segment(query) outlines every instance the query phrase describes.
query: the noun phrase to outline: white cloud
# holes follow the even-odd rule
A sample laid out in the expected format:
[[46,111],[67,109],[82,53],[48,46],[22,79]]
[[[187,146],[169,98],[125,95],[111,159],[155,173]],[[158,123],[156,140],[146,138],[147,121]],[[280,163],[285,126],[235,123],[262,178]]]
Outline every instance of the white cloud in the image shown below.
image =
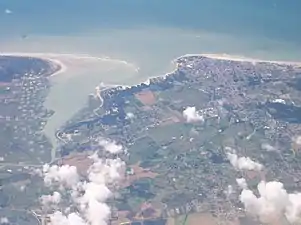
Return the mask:
[[233,189],[232,185],[228,185],[226,192],[226,195],[229,196],[233,193]]
[[289,194],[289,204],[286,208],[286,213],[285,215],[289,222],[290,221],[292,223],[300,223],[301,221],[301,193],[297,193],[293,194]]
[[87,224],[81,216],[77,213],[71,213],[66,216],[61,213],[60,211],[57,211],[55,212],[49,216],[50,220],[50,224],[53,225],[87,225]]
[[70,188],[77,184],[79,181],[79,176],[77,172],[77,168],[75,166],[71,166],[67,165],[59,166],[56,165],[50,166],[47,164],[43,166],[44,182],[47,186],[60,185],[61,188]]
[[261,147],[264,151],[265,150],[269,152],[272,151],[276,151],[276,148],[273,146],[267,143],[263,143],[262,145],[261,143]]
[[53,204],[58,205],[56,204],[60,203],[61,199],[61,195],[60,193],[55,191],[52,195],[45,195],[41,196],[40,200],[42,204],[42,205],[47,206],[50,204]]
[[[68,210],[56,211],[50,215],[51,225],[107,225],[107,223],[111,213],[111,209],[106,202],[112,195],[112,191],[108,188],[121,178],[121,171],[124,171],[124,163],[120,158],[110,159],[103,159],[99,158],[97,153],[96,153],[89,157],[93,160],[93,163],[87,171],[87,177],[80,179],[76,171],[72,167],[68,166],[63,169],[61,168],[65,166],[52,166],[53,168],[45,165],[44,174],[44,180],[46,185],[57,183],[61,183],[65,188],[69,188],[70,198],[74,204],[73,207],[68,207]],[[111,146],[116,143],[105,140],[102,145],[109,149],[108,151],[118,153],[122,151],[124,147],[120,146],[117,151],[116,148]],[[71,183],[66,183],[65,179],[71,175],[72,179]],[[53,200],[52,196],[43,197],[48,201]]]
[[4,14],[11,14],[13,12],[11,10],[7,9],[6,8],[4,12],[6,13]]
[[9,219],[6,217],[1,217],[0,220],[0,224],[9,224]]
[[259,164],[261,163],[254,162],[251,158],[247,157],[239,157],[234,153],[227,153],[227,157],[230,162],[232,165],[236,170],[252,170],[259,171],[263,169],[263,165]]
[[21,185],[20,188],[21,193],[22,192],[26,189],[26,185]]
[[131,112],[128,112],[127,114],[126,112],[126,116],[128,119],[132,119],[136,116]]
[[108,205],[102,202],[100,202],[94,199],[91,199],[88,203],[85,212],[85,216],[90,225],[107,225],[108,219],[111,213],[111,211]]
[[240,196],[240,201],[244,204],[246,211],[254,215],[259,217],[262,222],[270,222],[283,216],[285,216],[290,223],[300,223],[301,213],[301,193],[297,193],[289,194],[284,188],[282,183],[274,181],[265,183],[263,181],[258,184],[257,190],[258,188],[259,197],[257,197],[251,190],[243,189]]
[[238,186],[242,189],[247,189],[248,187],[247,183],[245,179],[246,178],[237,178],[236,181]]
[[104,148],[104,150],[113,154],[121,153],[124,150],[122,145],[117,144],[115,141],[113,141],[106,139],[102,138],[98,138],[98,142],[100,146]]
[[295,142],[295,144],[300,145],[301,145],[301,136],[297,136],[293,138],[293,142]]
[[197,112],[195,107],[187,107],[183,112],[183,116],[186,120],[189,123],[193,122],[204,121],[204,117]]

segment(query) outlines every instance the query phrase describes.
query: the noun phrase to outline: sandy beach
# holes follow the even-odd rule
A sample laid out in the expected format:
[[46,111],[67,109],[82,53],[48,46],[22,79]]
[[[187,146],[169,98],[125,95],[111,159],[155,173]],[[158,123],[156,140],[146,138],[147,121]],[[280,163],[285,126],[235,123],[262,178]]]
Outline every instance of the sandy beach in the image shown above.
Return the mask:
[[137,85],[142,83],[147,84],[149,84],[151,79],[160,78],[165,78],[168,76],[173,74],[178,68],[176,61],[179,59],[182,59],[186,57],[197,56],[201,56],[213,59],[221,60],[225,60],[241,62],[248,62],[255,63],[262,62],[279,64],[286,65],[290,65],[294,66],[301,67],[301,62],[289,61],[279,61],[267,60],[251,58],[243,56],[227,54],[223,53],[224,54],[215,54],[206,53],[202,54],[186,54],[176,58],[171,62],[174,66],[175,67],[172,71],[165,74],[150,77],[146,80],[143,82],[137,84]]
[[[44,132],[50,139],[54,146],[52,154],[52,160],[56,158],[55,150],[57,141],[54,135],[57,130],[85,105],[89,94],[94,94],[96,86],[109,88],[119,86],[126,88],[134,85],[138,85],[142,83],[149,84],[151,79],[158,78],[164,78],[172,74],[178,69],[176,61],[182,58],[192,56],[202,56],[214,59],[223,60],[242,61],[255,63],[258,62],[265,62],[281,64],[301,66],[301,62],[264,60],[229,54],[185,54],[171,60],[171,66],[169,71],[160,73],[147,75],[140,71],[139,66],[133,63],[105,56],[95,56],[86,54],[54,53],[28,52],[2,52],[0,55],[17,56],[23,56],[39,58],[43,59],[60,66],[60,69],[50,76],[51,86],[50,91],[45,101],[44,106],[55,111],[55,113],[48,121],[45,127]],[[130,83],[124,82],[127,72],[132,81]],[[137,77],[141,76],[140,79],[132,80],[133,73]],[[113,75],[122,74],[120,78]],[[143,76],[145,80],[143,82]]]
[[[87,63],[96,63],[100,61],[103,62],[111,62],[124,65],[130,67],[134,72],[139,72],[140,68],[136,65],[125,60],[113,59],[107,56],[100,57],[84,54],[76,54],[64,53],[66,54],[58,53],[49,53],[27,52],[3,52],[5,53],[0,53],[0,55],[15,56],[22,56],[39,58],[53,63],[59,65],[61,68],[50,76],[55,76],[61,74],[65,74],[68,70],[74,67],[83,66]],[[164,78],[174,73],[178,68],[176,62],[179,59],[192,56],[201,56],[221,60],[225,60],[247,62],[255,63],[259,62],[263,62],[280,64],[297,66],[301,66],[301,62],[289,61],[280,61],[268,60],[253,58],[248,57],[240,55],[235,55],[223,53],[221,54],[204,53],[200,54],[185,54],[174,59],[170,62],[175,66],[173,70],[167,73],[149,77],[144,81],[132,85],[149,84],[151,79],[160,78]],[[118,84],[111,84],[102,82],[101,85],[107,87],[107,88],[119,86],[125,87],[129,87],[131,86],[122,83]],[[94,85],[98,88],[98,83]],[[93,90],[90,91],[93,92]]]
[[267,60],[251,58],[239,55],[225,54],[185,54],[187,55],[180,56],[178,59],[190,56],[202,56],[214,59],[225,60],[235,61],[248,62],[254,63],[259,62],[263,62],[281,64],[288,65],[301,66],[301,62],[289,61],[281,61]]
[[53,74],[51,75],[53,76],[67,72],[68,68],[71,68],[75,66],[79,66],[89,62],[96,63],[99,61],[104,62],[108,62],[120,64],[127,66],[138,72],[139,71],[139,67],[138,67],[132,63],[130,63],[124,60],[113,59],[109,57],[105,56],[101,57],[94,56],[83,54],[72,54],[68,53],[64,54],[52,53],[27,52],[26,52],[1,52],[0,55],[7,56],[19,56],[30,57],[39,58],[48,61],[52,62],[59,65],[61,69]]

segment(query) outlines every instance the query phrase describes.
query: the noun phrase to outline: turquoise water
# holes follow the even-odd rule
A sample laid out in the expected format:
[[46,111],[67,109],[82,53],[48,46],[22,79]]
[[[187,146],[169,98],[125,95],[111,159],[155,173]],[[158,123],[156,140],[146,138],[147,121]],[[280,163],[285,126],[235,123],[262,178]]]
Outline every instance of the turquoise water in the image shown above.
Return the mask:
[[[125,84],[132,85],[143,81],[152,76],[162,75],[172,70],[173,66],[170,62],[175,58],[188,53],[226,53],[273,60],[288,60],[301,61],[301,0],[295,0],[173,0],[53,0],[49,1],[41,0],[0,0],[0,52],[34,52],[51,53],[86,54],[96,57],[108,56],[117,60],[110,62],[106,62],[93,59],[85,59],[59,56],[55,58],[63,61],[69,68],[67,72],[52,79],[53,86],[45,103],[46,107],[52,109],[56,112],[50,119],[45,128],[46,134],[55,142],[54,134],[56,130],[78,111],[86,103],[88,94],[94,91],[95,86],[100,82],[116,84]],[[118,61],[123,60],[129,62],[133,67]],[[12,10],[11,14],[4,13],[6,9]],[[28,35],[24,40],[21,35]]]
[[14,12],[10,16],[4,13],[0,13],[0,18],[1,36],[13,33],[22,33],[31,34],[35,33],[44,34],[72,34],[101,27],[120,28],[120,27],[131,28],[139,26],[147,26],[174,27],[183,29],[188,28],[202,29],[211,32],[219,32],[240,35],[263,36],[277,40],[284,40],[292,42],[300,46],[301,40],[301,30],[300,26],[301,16],[301,2],[297,0],[202,0],[120,0],[90,0],[86,1],[80,0],[53,0],[49,1],[31,0],[22,1],[18,0],[2,0],[0,3],[0,11],[5,12],[3,11],[7,8]]

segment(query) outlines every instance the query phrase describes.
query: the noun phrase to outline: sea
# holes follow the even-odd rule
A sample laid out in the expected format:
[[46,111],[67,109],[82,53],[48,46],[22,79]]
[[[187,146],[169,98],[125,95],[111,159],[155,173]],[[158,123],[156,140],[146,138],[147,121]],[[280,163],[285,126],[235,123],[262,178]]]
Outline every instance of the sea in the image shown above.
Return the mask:
[[25,0],[0,0],[0,52],[33,53],[51,53],[55,59],[59,59],[68,66],[67,72],[52,77],[52,87],[45,103],[46,107],[55,110],[54,116],[50,118],[45,128],[46,135],[55,143],[54,133],[58,129],[80,109],[86,104],[88,95],[93,92],[99,83],[133,85],[144,81],[150,77],[163,75],[174,69],[173,59],[185,54],[204,53],[224,53],[271,60],[301,61],[301,0],[155,0]]

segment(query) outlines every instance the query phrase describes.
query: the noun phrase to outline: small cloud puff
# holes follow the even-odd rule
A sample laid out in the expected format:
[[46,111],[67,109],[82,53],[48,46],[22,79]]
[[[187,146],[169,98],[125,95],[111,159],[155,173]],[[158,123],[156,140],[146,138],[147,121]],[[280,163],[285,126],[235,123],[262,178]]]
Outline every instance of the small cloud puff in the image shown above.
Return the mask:
[[253,215],[258,217],[263,223],[274,221],[281,218],[281,217],[285,217],[291,224],[296,224],[301,222],[301,193],[295,193],[291,194],[286,191],[282,183],[277,181],[267,182],[261,181],[257,187],[259,195],[258,197],[250,190],[246,189],[242,190],[240,196],[240,200],[244,205],[247,212]]
[[[77,172],[76,167],[66,165],[60,166],[53,166],[45,165],[42,172],[42,176],[44,176],[44,184],[53,188],[58,187],[62,187],[66,190],[61,189],[59,190],[64,192],[64,194],[75,204],[61,211],[56,210],[61,207],[52,207],[48,215],[50,219],[50,225],[107,225],[111,214],[111,209],[107,202],[107,201],[113,194],[109,188],[113,184],[114,184],[122,178],[122,174],[125,170],[124,162],[119,158],[114,157],[114,159],[100,159],[97,152],[89,157],[93,160],[93,164],[89,168],[85,177],[81,177]],[[100,145],[107,151],[116,154],[124,151],[124,148],[113,141],[105,139],[99,139]],[[61,200],[61,196],[59,192],[53,192],[53,194],[42,196],[40,199],[43,205],[51,203],[54,205],[59,203]]]
[[11,14],[13,12],[11,10],[7,9],[6,8],[4,12],[6,13],[4,14]]
[[245,179],[246,178],[237,178],[236,181],[237,185],[242,189],[247,189],[248,187],[247,183]]
[[204,117],[197,112],[196,107],[187,107],[183,112],[183,116],[188,123],[196,122],[200,121],[204,121]]
[[227,157],[233,167],[237,170],[252,170],[259,171],[263,169],[263,165],[259,164],[261,163],[254,162],[251,158],[247,157],[239,157],[234,153],[227,153]]
[[44,182],[47,186],[51,186],[55,184],[60,185],[61,188],[70,188],[77,184],[79,181],[79,176],[77,172],[77,168],[75,166],[71,166],[67,165],[59,166],[56,165],[50,166],[47,164],[43,166]]
[[56,204],[60,203],[61,199],[61,195],[60,193],[55,191],[52,195],[45,195],[41,196],[40,200],[43,206],[48,206],[49,204],[53,204],[58,205]]
[[1,217],[0,220],[0,224],[4,224],[2,225],[6,224],[9,224],[9,219],[6,217]]
[[106,139],[102,138],[98,138],[98,144],[102,147],[103,147],[104,150],[112,154],[117,154],[123,152],[124,150],[122,145],[118,144],[114,141],[113,141]]

